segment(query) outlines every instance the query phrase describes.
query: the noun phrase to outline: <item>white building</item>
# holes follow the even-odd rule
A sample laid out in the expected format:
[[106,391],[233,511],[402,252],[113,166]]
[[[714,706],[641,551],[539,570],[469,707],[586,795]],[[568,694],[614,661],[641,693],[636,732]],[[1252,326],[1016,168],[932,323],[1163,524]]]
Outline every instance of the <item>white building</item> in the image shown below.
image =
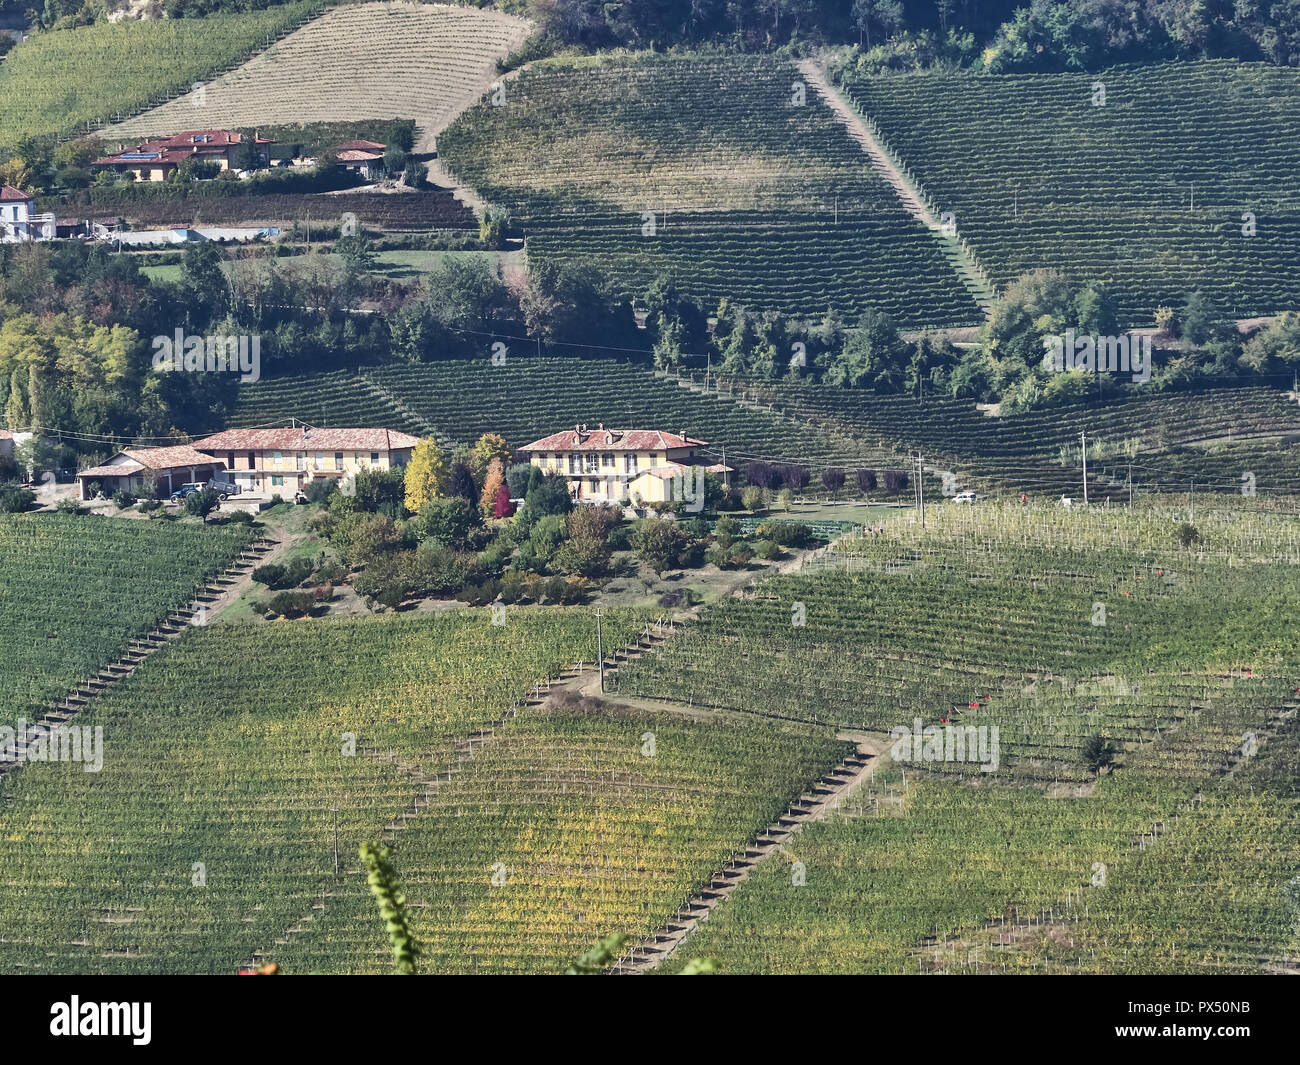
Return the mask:
[[53,239],[56,235],[56,222],[53,213],[36,214],[33,210],[34,197],[12,186],[4,185],[0,187],[0,242],[22,242]]

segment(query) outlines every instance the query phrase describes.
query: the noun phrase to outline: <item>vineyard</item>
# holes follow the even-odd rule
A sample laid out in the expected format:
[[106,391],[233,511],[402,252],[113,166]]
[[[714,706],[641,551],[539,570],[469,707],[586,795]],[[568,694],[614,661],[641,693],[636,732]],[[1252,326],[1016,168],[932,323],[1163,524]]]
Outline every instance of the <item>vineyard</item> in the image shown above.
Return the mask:
[[[877,537],[837,544],[845,572],[764,582],[754,598],[724,604],[697,629],[618,671],[619,691],[669,695],[675,702],[841,722],[880,731],[912,720],[1000,727],[1002,765],[972,788],[971,766],[883,755],[874,775],[825,822],[808,826],[716,913],[660,971],[677,972],[693,958],[710,957],[733,973],[1126,972],[1253,972],[1295,967],[1296,909],[1286,886],[1297,873],[1296,632],[1284,600],[1294,600],[1299,541],[1286,519],[1208,514],[1207,550],[1173,559],[1161,543],[1169,513],[1155,510],[1129,517],[993,508],[992,513],[942,516],[928,530],[892,522]],[[1094,733],[1115,743],[1117,770],[1099,777],[1080,763],[1080,741]],[[1109,606],[1102,626],[1094,625],[1093,597]],[[806,609],[805,626],[791,625],[794,601]],[[1128,587],[1101,587],[1122,572]]]
[[529,260],[596,264],[629,296],[639,296],[657,275],[668,275],[682,291],[710,305],[724,296],[751,308],[819,318],[830,305],[849,317],[869,307],[885,310],[910,327],[969,324],[979,319],[979,310],[928,231],[907,213],[832,112],[788,62],[767,58],[636,58],[535,64],[462,116],[438,140],[442,161],[486,199],[506,207],[524,224]]
[[202,581],[225,568],[249,538],[245,528],[68,517],[61,515],[13,516],[0,516],[0,592],[4,621],[0,629],[0,699],[8,719],[28,715],[93,672],[132,638],[150,630],[172,610],[185,604]]
[[[924,533],[912,521],[891,522],[866,540],[840,540],[821,570],[766,579],[750,595],[725,602],[656,654],[630,664],[617,675],[620,693],[886,732],[914,720],[1000,729],[1003,778],[1052,783],[1085,781],[1090,775],[1081,753],[1089,736],[1106,735],[1122,758],[1135,757],[1172,727],[1198,750],[1231,748],[1233,735],[1261,726],[1294,686],[1294,624],[1286,602],[1294,597],[1300,543],[1290,519],[1280,516],[1236,517],[1231,510],[1205,514],[1202,529],[1211,551],[1191,552],[1177,548],[1171,533],[1180,516],[1170,509],[1064,517],[1058,508],[989,507],[937,511]],[[979,776],[984,770],[973,762],[939,765],[937,771]],[[1171,771],[1181,756],[1195,763],[1200,755],[1172,754]]]
[[852,436],[868,448],[919,448],[936,467],[943,466],[984,487],[1010,492],[1078,494],[1081,490],[1080,432],[1088,433],[1090,490],[1099,497],[1125,498],[1130,471],[1140,490],[1184,491],[1193,480],[1203,489],[1241,492],[1244,473],[1252,473],[1251,487],[1262,493],[1293,495],[1300,480],[1300,406],[1284,392],[1260,386],[1179,393],[1153,393],[989,417],[968,401],[938,397],[916,398],[877,395],[869,391],[790,383],[735,382],[736,392],[834,433]]
[[860,461],[866,464],[898,465],[886,452],[808,427],[804,420],[745,407],[722,395],[696,393],[644,367],[614,361],[508,355],[504,366],[496,366],[488,359],[368,368],[355,375],[340,373],[299,378],[267,379],[241,388],[231,427],[279,424],[295,417],[317,424],[375,425],[434,435],[447,442],[469,442],[486,432],[501,433],[515,448],[578,422],[681,430],[711,443],[708,454],[720,456],[725,447],[729,464],[740,468],[749,457],[798,460],[814,467]]
[[1300,302],[1300,218],[1296,205],[1300,151],[1300,73],[1290,68],[1226,61],[1197,61],[1113,69],[1100,73],[982,77],[947,73],[851,79],[845,86],[850,97],[909,172],[937,211],[953,213],[957,230],[998,287],[1036,268],[1059,268],[1080,281],[1104,282],[1115,291],[1125,324],[1150,324],[1157,305],[1180,306],[1188,293],[1199,288],[1233,319],[1280,312]]
[[[518,718],[451,786],[431,796],[427,813],[402,834],[398,851],[417,935],[431,972],[554,972],[601,935],[617,929],[644,936],[690,890],[706,881],[716,866],[743,848],[756,831],[785,808],[786,799],[835,762],[848,745],[795,730],[713,722],[704,725],[679,716],[605,710],[563,710]],[[298,936],[264,955],[289,971],[382,972],[388,967],[386,946],[359,878],[354,878],[313,922],[310,936]],[[654,755],[645,756],[647,736],[653,736]]]
[[[26,138],[86,132],[104,123],[156,105],[191,90],[191,86],[236,65],[321,11],[319,0],[301,0],[246,13],[203,18],[107,23],[34,35],[12,50],[0,66],[0,147],[12,147]],[[175,116],[179,124],[164,131],[168,134],[211,122],[188,101]]]
[[382,118],[413,118],[423,136],[433,136],[482,93],[494,77],[495,63],[523,42],[530,24],[515,17],[471,7],[434,4],[373,2],[338,6],[233,71],[207,84],[199,110],[193,98],[178,98],[102,133],[106,139],[131,139],[191,128],[198,113],[207,127],[230,128]]
[[[577,946],[626,925],[646,928],[841,754],[844,745],[811,731],[762,726],[710,727],[672,716],[526,708],[460,763],[464,737],[511,712],[531,688],[573,662],[595,659],[595,629],[590,614],[541,607],[508,615],[505,626],[491,626],[487,613],[195,628],[152,656],[129,681],[78,717],[78,724],[104,727],[104,768],[97,774],[63,763],[32,763],[5,777],[0,829],[5,906],[0,965],[5,971],[229,972],[260,949],[302,968],[382,968],[374,937],[381,934],[354,867],[357,848],[405,810],[418,812],[395,840],[405,882],[439,968],[522,966],[557,969]],[[604,616],[606,648],[631,638],[645,619],[617,611]],[[505,890],[492,892],[491,867],[499,860],[510,869]],[[285,945],[285,931],[313,914],[319,922]],[[334,875],[334,810],[343,865]],[[657,739],[654,757],[642,755],[646,731]]]

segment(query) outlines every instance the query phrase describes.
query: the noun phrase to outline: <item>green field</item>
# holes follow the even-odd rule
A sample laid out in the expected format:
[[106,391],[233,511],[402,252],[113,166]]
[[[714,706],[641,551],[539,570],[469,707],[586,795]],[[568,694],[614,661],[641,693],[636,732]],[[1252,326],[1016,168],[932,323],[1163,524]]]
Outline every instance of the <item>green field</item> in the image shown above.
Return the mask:
[[439,139],[440,159],[490,202],[504,205],[523,222],[529,259],[598,265],[626,294],[639,297],[658,273],[672,277],[682,291],[713,307],[724,296],[751,309],[820,318],[830,304],[847,317],[870,307],[888,311],[906,327],[973,324],[980,312],[931,233],[907,213],[839,120],[808,85],[799,103],[794,90],[803,77],[790,62],[766,57],[640,57],[533,64],[508,85],[501,106],[486,100],[460,117]]
[[8,717],[28,715],[48,701],[65,694],[78,681],[92,674],[111,656],[124,648],[129,639],[153,628],[171,610],[189,605],[191,595],[207,578],[226,568],[250,536],[245,527],[40,514],[27,516],[0,515],[0,662],[0,697]]
[[[0,147],[12,147],[27,138],[77,133],[156,105],[191,90],[193,83],[207,80],[241,62],[321,10],[320,0],[302,0],[241,14],[151,21],[123,21],[37,34],[15,47],[0,65]],[[195,106],[191,126],[202,126],[203,109]]]
[[[259,950],[295,971],[385,971],[383,931],[356,867],[356,849],[406,809],[412,818],[394,845],[432,971],[518,967],[553,970],[608,931],[642,932],[837,758],[844,746],[812,731],[740,726],[715,730],[672,715],[524,709],[468,762],[457,763],[456,741],[517,706],[530,688],[573,662],[595,658],[594,621],[586,611],[539,608],[513,611],[496,627],[485,612],[194,628],[149,659],[130,679],[76,721],[104,729],[104,767],[98,774],[60,763],[32,763],[6,776],[0,814],[0,874],[5,896],[0,966],[6,971],[229,973]],[[642,622],[631,613],[606,613],[604,636],[611,643],[628,639]],[[489,881],[498,860],[511,871],[499,893]],[[658,737],[655,757],[641,755],[646,731]],[[350,733],[356,754],[343,756]]]
[[[1115,292],[1124,322],[1148,326],[1158,305],[1180,306],[1188,293],[1199,288],[1232,319],[1281,312],[1300,303],[1300,217],[1296,205],[1300,179],[1300,73],[1293,68],[1225,60],[1157,64],[1086,73],[986,76],[947,73],[850,79],[847,92],[910,172],[936,210],[955,214],[957,229],[998,287],[1036,268],[1058,268],[1082,282],[1104,282]],[[1247,213],[1254,216],[1255,233],[1244,233]]]

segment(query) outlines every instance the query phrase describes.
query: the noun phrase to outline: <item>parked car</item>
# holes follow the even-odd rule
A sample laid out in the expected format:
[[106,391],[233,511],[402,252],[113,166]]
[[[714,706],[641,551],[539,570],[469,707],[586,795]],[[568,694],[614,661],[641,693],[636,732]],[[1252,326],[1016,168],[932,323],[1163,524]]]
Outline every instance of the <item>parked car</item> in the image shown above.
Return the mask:
[[206,482],[191,482],[183,484],[180,488],[171,493],[170,499],[176,501],[182,501],[206,487]]
[[952,503],[963,504],[974,504],[977,500],[977,494],[972,491],[960,492],[952,498]]

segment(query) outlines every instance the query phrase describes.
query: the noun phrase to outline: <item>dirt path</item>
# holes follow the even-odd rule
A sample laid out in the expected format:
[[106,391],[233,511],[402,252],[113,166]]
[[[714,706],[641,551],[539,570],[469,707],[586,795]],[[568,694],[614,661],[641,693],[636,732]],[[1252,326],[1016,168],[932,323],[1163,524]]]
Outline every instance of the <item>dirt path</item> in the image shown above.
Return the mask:
[[808,57],[797,64],[799,69],[845,126],[852,138],[861,146],[875,168],[896,193],[906,210],[934,233],[942,242],[946,256],[986,315],[996,294],[975,259],[961,241],[945,233],[942,226],[917,189],[886,150],[862,115],[831,84],[819,62]]

